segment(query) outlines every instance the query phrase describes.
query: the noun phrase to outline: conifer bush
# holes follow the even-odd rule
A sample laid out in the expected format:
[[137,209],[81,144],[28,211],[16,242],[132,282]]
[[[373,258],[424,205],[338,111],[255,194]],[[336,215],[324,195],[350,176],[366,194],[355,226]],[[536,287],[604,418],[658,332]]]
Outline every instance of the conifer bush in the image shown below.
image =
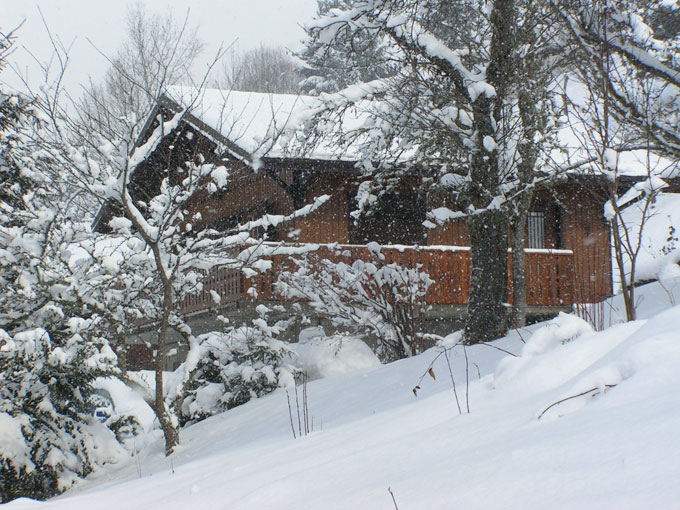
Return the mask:
[[192,345],[184,367],[186,378],[179,402],[179,416],[181,425],[198,421],[227,410],[269,393],[280,387],[294,386],[298,370],[289,363],[292,352],[285,342],[277,339],[289,323],[282,321],[271,326],[267,323],[266,314],[269,310],[261,304],[258,308],[259,317],[249,325],[227,328],[223,331],[210,332],[199,336],[192,340]]
[[94,391],[92,383],[96,377],[114,374],[116,370],[116,356],[105,340],[97,338],[84,341],[82,326],[88,322],[71,318],[68,325],[70,334],[68,339],[60,344],[53,342],[47,330],[38,328],[10,334],[0,329],[0,404],[0,502],[7,502],[19,497],[46,499],[71,487],[77,480],[86,476],[98,466],[118,459],[123,453],[111,432],[93,417],[90,399]]

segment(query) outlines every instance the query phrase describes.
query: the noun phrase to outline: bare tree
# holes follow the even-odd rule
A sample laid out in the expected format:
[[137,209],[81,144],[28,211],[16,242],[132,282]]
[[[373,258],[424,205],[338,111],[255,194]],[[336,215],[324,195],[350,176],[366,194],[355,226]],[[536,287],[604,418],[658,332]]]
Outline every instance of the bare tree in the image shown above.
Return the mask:
[[[664,164],[654,153],[663,154],[675,160],[680,152],[680,134],[674,120],[678,114],[679,58],[676,33],[665,40],[656,39],[648,22],[656,11],[645,2],[629,2],[618,4],[584,0],[566,3],[553,0],[553,5],[559,19],[563,21],[573,49],[578,55],[571,84],[565,82],[565,97],[569,98],[573,130],[579,140],[584,156],[583,172],[596,174],[607,200],[605,214],[611,223],[613,246],[627,319],[634,320],[636,316],[635,303],[636,264],[645,222],[656,194],[666,185],[660,177]],[[622,153],[635,149],[643,154],[644,179],[628,189],[620,159]],[[641,202],[642,213],[639,225],[627,225],[622,210],[633,201]],[[569,93],[575,87],[582,90],[578,93]]]
[[298,84],[302,78],[299,71],[299,67],[292,56],[284,48],[262,45],[243,52],[232,50],[223,67],[222,75],[216,82],[217,87],[224,89],[267,93],[296,94],[300,91]]
[[91,82],[86,88],[77,110],[82,122],[94,124],[108,136],[119,135],[133,125],[138,131],[166,86],[180,84],[193,84],[191,68],[205,47],[197,34],[197,29],[189,26],[189,13],[180,23],[170,15],[149,14],[140,2],[128,7],[125,30],[126,40],[113,57],[107,57],[111,65],[100,83]]

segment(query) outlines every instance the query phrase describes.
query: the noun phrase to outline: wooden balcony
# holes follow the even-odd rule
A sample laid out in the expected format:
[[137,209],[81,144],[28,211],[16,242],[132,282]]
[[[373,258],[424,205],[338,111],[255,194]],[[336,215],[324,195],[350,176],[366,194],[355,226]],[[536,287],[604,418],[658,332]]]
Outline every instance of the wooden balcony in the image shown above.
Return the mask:
[[[426,303],[436,305],[465,305],[468,300],[470,273],[470,251],[468,247],[440,246],[413,247],[408,246],[383,246],[381,250],[386,264],[393,263],[412,268],[420,265],[422,271],[426,272],[434,282],[430,287],[425,297]],[[569,250],[537,250],[525,249],[527,289],[527,305],[534,307],[570,307],[574,302],[574,282],[573,253]],[[240,301],[248,301],[253,299],[248,291],[252,286],[257,292],[257,299],[268,301],[281,301],[274,289],[278,271],[290,266],[289,255],[273,255],[273,269],[248,280],[237,270],[214,270],[205,278],[202,293],[185,298],[182,307],[183,313],[192,314],[215,307],[210,291],[218,292],[222,305]],[[372,256],[366,245],[334,245],[309,245],[316,257],[350,263],[356,259],[370,260]],[[512,299],[512,281],[509,277],[508,302]],[[510,254],[508,254],[508,266],[510,272]]]

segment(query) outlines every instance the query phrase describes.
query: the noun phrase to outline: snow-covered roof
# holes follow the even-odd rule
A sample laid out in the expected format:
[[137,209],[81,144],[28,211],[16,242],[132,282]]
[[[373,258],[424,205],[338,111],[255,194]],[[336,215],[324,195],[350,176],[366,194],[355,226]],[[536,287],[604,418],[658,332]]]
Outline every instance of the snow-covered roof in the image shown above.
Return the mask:
[[[189,108],[191,115],[220,134],[254,160],[264,157],[277,158],[301,154],[293,152],[291,143],[286,148],[284,140],[289,141],[289,135],[302,124],[321,103],[320,98],[301,95],[263,93],[216,89],[197,89],[193,87],[171,86],[166,89],[166,96],[180,106]],[[586,163],[593,157],[583,147],[583,134],[586,126],[572,112],[558,135],[560,144],[565,150],[554,150],[551,155],[551,166],[557,169],[575,168],[575,172],[598,173],[598,164]],[[646,176],[648,167],[653,175],[664,178],[680,177],[678,162],[641,150],[632,150],[615,153],[617,170],[621,175]],[[360,151],[346,146],[342,148],[330,139],[328,142],[316,144],[303,154],[305,158],[328,160],[356,161],[361,158]],[[343,129],[355,128],[368,120],[368,108],[361,108],[362,113],[358,115],[356,109],[346,111],[342,119]],[[567,92],[572,100],[581,94],[576,83],[569,83]]]
[[[182,107],[189,107],[191,115],[219,133],[225,138],[255,158],[264,157],[281,157],[290,155],[279,142],[279,136],[286,130],[291,128],[306,111],[318,105],[318,99],[310,96],[287,94],[275,94],[216,89],[206,89],[198,90],[192,87],[172,86],[166,89],[166,96]],[[350,156],[339,158],[336,149],[323,143],[304,156],[315,159],[335,159],[352,160]]]

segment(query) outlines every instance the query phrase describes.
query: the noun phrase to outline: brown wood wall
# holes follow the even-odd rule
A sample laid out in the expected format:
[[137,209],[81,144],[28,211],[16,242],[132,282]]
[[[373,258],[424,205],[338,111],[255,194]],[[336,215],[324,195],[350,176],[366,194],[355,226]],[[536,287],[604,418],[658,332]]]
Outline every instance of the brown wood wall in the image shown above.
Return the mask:
[[574,261],[576,302],[583,303],[599,302],[612,294],[612,273],[610,239],[610,229],[603,216],[604,198],[597,188],[564,184],[556,188],[556,195],[563,204],[562,217],[562,239],[563,247],[574,251]]
[[345,243],[349,242],[349,206],[348,202],[349,184],[348,176],[325,173],[312,177],[305,194],[306,203],[310,203],[315,198],[324,194],[331,194],[330,200],[313,213],[296,221],[296,228],[300,230],[299,241],[306,243],[329,243],[336,242]]
[[[544,221],[546,248],[568,249],[574,251],[575,302],[598,302],[611,294],[610,232],[603,216],[603,199],[596,188],[573,184],[559,184],[552,190],[539,190],[532,203],[532,210],[544,212]],[[323,194],[331,194],[331,199],[314,213],[278,228],[274,240],[294,240],[305,243],[350,243],[349,197],[356,187],[353,175],[346,173],[318,172],[310,178],[305,191],[305,200],[308,204],[313,198]],[[292,198],[280,183],[262,173],[251,177],[247,184],[226,191],[216,200],[198,200],[197,207],[206,223],[240,210],[267,201],[270,213],[287,214],[293,211]],[[461,219],[427,230],[426,245],[469,246],[469,238],[465,222]],[[441,259],[441,269],[434,263],[428,265],[434,274],[445,273],[452,258]],[[285,168],[279,172],[279,177],[286,185],[292,182],[292,170]],[[287,234],[294,229],[300,230],[297,239],[291,239]],[[438,205],[446,205],[447,199],[443,198]],[[429,207],[438,206],[430,200]]]
[[[271,178],[263,174],[238,176],[234,185],[228,187],[211,198],[204,194],[196,196],[193,209],[201,214],[201,219],[200,225],[212,225],[221,219],[227,218],[237,212],[260,207],[267,210],[260,211],[272,214],[287,215],[293,213],[293,205],[290,196]],[[281,230],[286,230],[286,225],[282,225]],[[287,225],[291,230],[294,225]],[[245,221],[253,219],[246,217]]]

